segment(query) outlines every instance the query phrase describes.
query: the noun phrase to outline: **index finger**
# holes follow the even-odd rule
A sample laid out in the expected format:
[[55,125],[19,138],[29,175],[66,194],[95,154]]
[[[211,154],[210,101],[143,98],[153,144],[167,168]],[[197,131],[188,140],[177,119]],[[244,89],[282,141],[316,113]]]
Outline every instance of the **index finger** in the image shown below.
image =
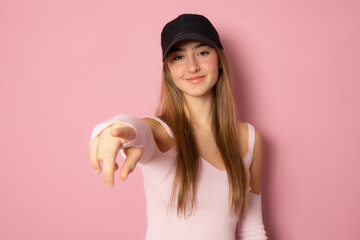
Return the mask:
[[106,187],[111,188],[113,187],[114,179],[114,174],[116,166],[116,157],[118,150],[118,148],[109,148],[105,150],[103,157],[103,169],[104,179]]

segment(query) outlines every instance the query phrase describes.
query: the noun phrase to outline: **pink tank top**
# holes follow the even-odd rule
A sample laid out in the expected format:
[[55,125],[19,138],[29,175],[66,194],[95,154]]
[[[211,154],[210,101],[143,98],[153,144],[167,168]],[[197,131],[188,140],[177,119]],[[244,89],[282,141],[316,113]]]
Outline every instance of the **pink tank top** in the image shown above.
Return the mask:
[[[146,240],[216,240],[235,240],[235,234],[236,228],[239,223],[239,217],[231,213],[228,197],[229,193],[229,184],[226,170],[220,170],[201,157],[201,163],[199,181],[197,188],[197,197],[192,215],[184,219],[184,215],[177,216],[176,208],[177,204],[175,200],[172,206],[168,207],[169,198],[171,194],[172,184],[174,178],[175,166],[173,164],[176,158],[176,146],[162,154],[156,146],[150,160],[143,163],[139,161],[137,166],[141,169],[143,176],[147,207],[146,213],[148,221],[148,226],[146,236]],[[248,171],[253,157],[255,137],[254,127],[248,123],[249,137],[248,141],[249,151],[243,160]],[[159,122],[165,129],[172,138],[173,134],[167,124],[157,117],[151,117]]]

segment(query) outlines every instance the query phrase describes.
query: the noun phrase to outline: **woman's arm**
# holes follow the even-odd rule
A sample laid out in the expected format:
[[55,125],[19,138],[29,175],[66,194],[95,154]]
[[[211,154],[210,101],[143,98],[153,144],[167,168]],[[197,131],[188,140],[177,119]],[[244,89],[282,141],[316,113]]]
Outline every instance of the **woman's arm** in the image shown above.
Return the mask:
[[99,161],[103,161],[103,169],[105,182],[108,187],[112,187],[113,183],[113,178],[114,172],[118,167],[115,160],[118,152],[120,150],[125,152],[124,157],[126,157],[125,161],[120,173],[121,178],[125,180],[130,172],[132,172],[138,162],[145,163],[151,158],[154,152],[156,145],[153,137],[152,130],[142,119],[130,115],[120,114],[108,120],[95,126],[92,132],[90,140],[90,156],[91,162],[95,170],[99,173],[101,169]]
[[255,139],[252,163],[250,167],[250,183],[251,191],[249,195],[248,203],[244,218],[239,218],[238,224],[236,230],[236,240],[263,240],[267,239],[266,232],[264,228],[262,216],[261,199],[261,179],[262,157],[262,139],[259,133],[255,129]]
[[251,192],[258,195],[261,193],[261,182],[262,162],[262,155],[263,144],[261,136],[258,131],[254,128],[255,134],[255,141],[254,146],[253,159],[250,168],[250,182]]

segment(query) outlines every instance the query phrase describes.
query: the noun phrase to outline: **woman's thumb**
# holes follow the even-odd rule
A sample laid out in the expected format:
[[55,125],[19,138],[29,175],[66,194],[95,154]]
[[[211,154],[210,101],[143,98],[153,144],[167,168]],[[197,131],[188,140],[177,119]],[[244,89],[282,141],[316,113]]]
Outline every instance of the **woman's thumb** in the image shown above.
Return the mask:
[[117,127],[111,130],[110,133],[113,137],[119,137],[124,139],[128,141],[134,139],[136,134],[134,129],[132,127],[126,126],[120,126],[122,127]]

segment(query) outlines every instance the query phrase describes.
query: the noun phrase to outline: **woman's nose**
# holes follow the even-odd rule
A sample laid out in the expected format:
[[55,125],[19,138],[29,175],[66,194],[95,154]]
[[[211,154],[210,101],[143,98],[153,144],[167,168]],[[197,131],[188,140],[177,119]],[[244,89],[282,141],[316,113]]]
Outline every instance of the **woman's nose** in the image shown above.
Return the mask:
[[188,68],[189,72],[196,72],[200,70],[200,68],[199,64],[195,58],[194,57],[190,57],[189,59],[188,57]]

